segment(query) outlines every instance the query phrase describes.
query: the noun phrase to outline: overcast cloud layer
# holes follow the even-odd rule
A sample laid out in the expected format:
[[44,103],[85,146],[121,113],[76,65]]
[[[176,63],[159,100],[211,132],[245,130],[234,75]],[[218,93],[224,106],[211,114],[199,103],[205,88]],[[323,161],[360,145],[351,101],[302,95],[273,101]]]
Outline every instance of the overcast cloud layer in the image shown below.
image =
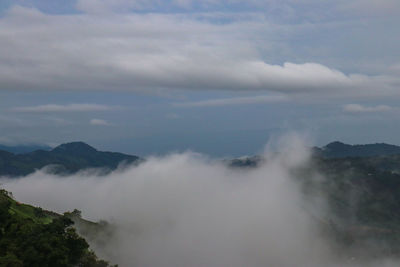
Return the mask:
[[[246,13],[240,15],[214,13],[198,14],[120,14],[94,15],[84,14],[62,15],[48,15],[36,9],[14,6],[0,20],[0,44],[2,48],[0,55],[0,89],[6,90],[126,90],[154,92],[161,89],[202,90],[276,91],[287,93],[309,93],[327,95],[399,95],[399,77],[383,72],[368,75],[358,71],[347,74],[336,68],[307,60],[299,63],[292,63],[283,58],[271,60],[261,51],[279,49],[279,45],[286,46],[285,42],[275,41],[285,35],[289,39],[298,31],[306,33],[313,30],[314,25],[310,24],[284,25],[269,21],[261,14]],[[106,6],[107,1],[80,1],[77,6],[95,5]],[[227,15],[230,23],[216,23],[212,21],[224,20]],[[320,28],[336,26],[322,24]],[[121,0],[122,5],[129,3]]]

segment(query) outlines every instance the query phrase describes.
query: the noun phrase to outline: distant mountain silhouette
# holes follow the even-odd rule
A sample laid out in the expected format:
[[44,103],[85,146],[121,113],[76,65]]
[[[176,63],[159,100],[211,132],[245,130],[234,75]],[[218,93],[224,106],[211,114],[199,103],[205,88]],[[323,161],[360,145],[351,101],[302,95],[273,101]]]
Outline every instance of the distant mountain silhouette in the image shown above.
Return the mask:
[[0,150],[7,151],[15,154],[19,154],[32,152],[38,150],[44,150],[48,151],[52,149],[50,146],[42,145],[24,145],[12,146],[0,145]]
[[62,153],[74,155],[89,155],[93,153],[97,152],[97,150],[89,145],[83,142],[72,142],[70,143],[62,144],[56,147],[52,150],[52,152],[57,153]]
[[58,174],[67,174],[74,173],[81,170],[89,168],[102,168],[108,170],[113,170],[117,168],[119,164],[125,162],[127,163],[140,162],[140,157],[113,152],[103,152],[99,151],[85,143],[81,142],[73,142],[60,145],[50,151],[38,150],[29,153],[21,154],[16,154],[0,150],[0,176],[23,176],[31,173],[46,166],[52,166],[51,171]]
[[382,143],[371,144],[359,145],[351,145],[336,141],[331,143],[330,143],[325,146],[321,148],[314,148],[316,153],[324,157],[331,158],[356,157],[362,157],[383,156],[400,154],[400,146],[393,145]]

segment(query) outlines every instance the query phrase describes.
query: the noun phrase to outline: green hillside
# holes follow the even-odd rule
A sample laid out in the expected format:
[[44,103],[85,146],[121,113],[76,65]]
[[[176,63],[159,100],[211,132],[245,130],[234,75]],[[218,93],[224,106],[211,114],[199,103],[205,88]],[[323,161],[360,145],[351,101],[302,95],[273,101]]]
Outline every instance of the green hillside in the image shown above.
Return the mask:
[[96,255],[90,250],[87,241],[77,234],[74,228],[72,228],[73,222],[68,216],[61,215],[15,201],[10,193],[2,189],[0,192],[0,266],[18,267],[21,266],[43,267],[48,266],[59,266],[106,267],[110,265],[107,262],[97,259]]

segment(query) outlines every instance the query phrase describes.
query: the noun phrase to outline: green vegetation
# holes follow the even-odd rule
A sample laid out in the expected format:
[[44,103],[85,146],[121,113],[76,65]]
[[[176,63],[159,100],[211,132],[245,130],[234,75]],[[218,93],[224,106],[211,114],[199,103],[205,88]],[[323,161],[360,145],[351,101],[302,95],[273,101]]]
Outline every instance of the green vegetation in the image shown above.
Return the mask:
[[27,205],[16,202],[12,197],[11,193],[4,190],[0,190],[0,266],[7,266],[11,267],[24,266],[40,267],[49,266],[61,266],[103,267],[110,266],[107,262],[97,259],[96,255],[90,250],[87,242],[76,233],[75,229],[71,227],[73,222],[68,216],[60,215]]

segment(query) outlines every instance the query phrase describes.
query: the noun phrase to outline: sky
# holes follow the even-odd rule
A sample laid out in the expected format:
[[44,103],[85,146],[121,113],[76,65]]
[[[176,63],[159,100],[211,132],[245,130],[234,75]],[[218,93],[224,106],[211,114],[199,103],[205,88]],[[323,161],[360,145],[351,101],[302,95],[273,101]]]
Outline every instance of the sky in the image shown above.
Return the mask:
[[400,2],[396,0],[325,0],[249,0],[207,0],[203,1],[187,0],[118,0],[112,1],[94,0],[59,1],[39,0],[1,0],[0,6],[0,144],[44,144],[53,145],[73,141],[83,141],[103,150],[119,151],[138,155],[163,154],[175,151],[191,150],[215,156],[235,156],[259,153],[268,141],[288,132],[299,132],[308,136],[311,143],[321,146],[336,139],[351,144],[385,142],[400,145]]

